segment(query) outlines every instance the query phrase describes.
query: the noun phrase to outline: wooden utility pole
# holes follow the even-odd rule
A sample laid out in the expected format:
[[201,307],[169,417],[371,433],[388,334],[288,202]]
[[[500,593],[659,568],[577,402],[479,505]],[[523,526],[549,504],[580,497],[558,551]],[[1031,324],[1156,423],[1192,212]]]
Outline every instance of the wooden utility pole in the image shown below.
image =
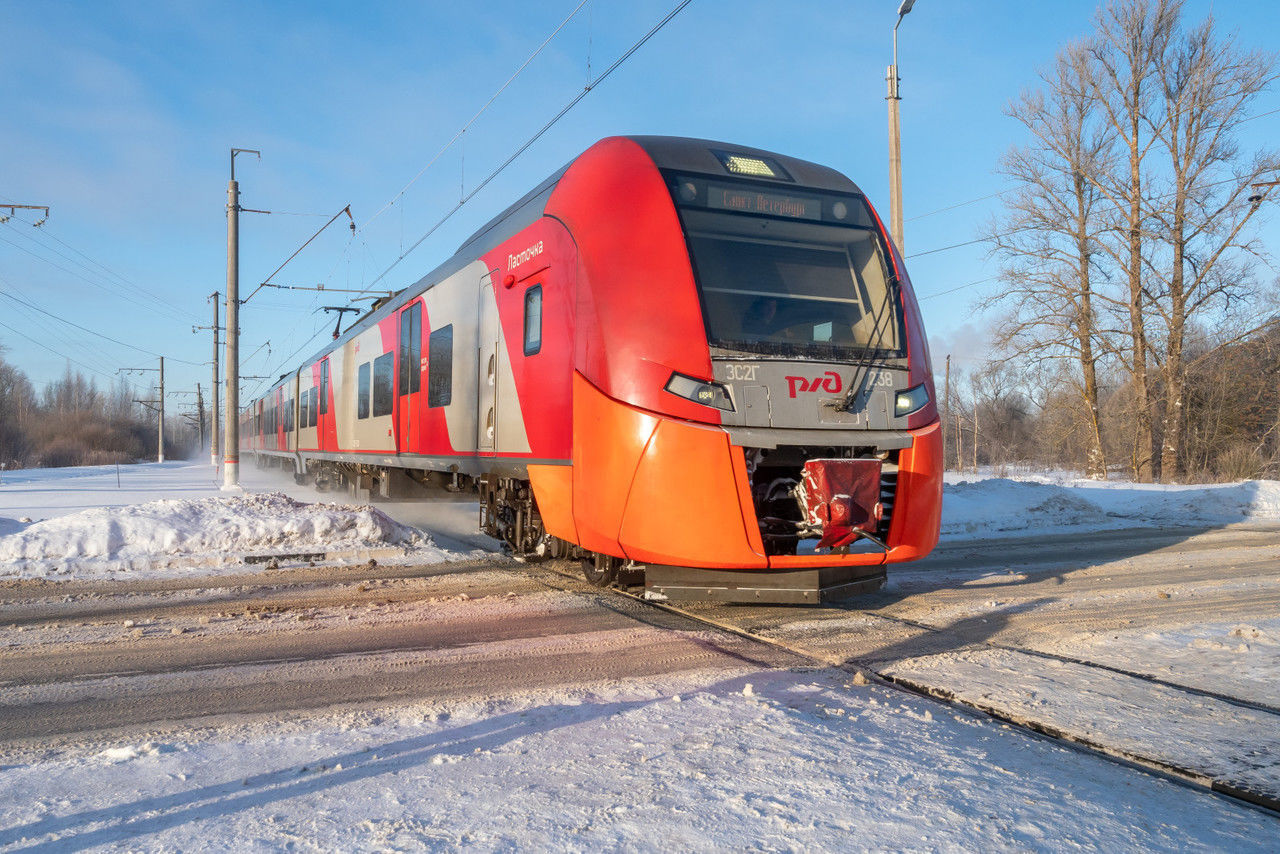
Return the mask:
[[979,427],[979,405],[975,396],[973,418],[973,450],[972,448],[973,471],[976,475],[978,472],[978,449]]
[[[946,462],[945,444],[947,436],[946,425],[948,421],[952,420],[950,408],[950,377],[951,355],[947,354],[945,362],[944,403],[944,419],[943,428],[944,450],[944,471],[946,467]],[[959,459],[957,456],[957,470],[959,467]]]

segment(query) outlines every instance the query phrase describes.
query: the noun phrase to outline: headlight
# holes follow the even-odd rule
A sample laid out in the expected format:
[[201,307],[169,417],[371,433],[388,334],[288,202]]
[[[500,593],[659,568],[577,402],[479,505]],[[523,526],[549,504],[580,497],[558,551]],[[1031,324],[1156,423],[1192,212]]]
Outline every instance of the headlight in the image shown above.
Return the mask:
[[720,383],[699,380],[674,372],[665,387],[665,390],[693,402],[727,411],[735,411],[727,388]]
[[929,401],[929,392],[926,384],[921,384],[913,388],[898,392],[895,399],[895,416],[899,417],[911,414],[923,408]]

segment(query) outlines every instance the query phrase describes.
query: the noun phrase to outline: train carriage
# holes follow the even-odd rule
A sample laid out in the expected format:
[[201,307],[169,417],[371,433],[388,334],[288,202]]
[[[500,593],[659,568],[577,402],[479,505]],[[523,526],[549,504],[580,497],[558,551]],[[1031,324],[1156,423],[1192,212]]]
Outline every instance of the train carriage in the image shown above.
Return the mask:
[[941,499],[941,438],[925,335],[908,276],[878,217],[856,185],[833,170],[789,157],[723,143],[667,137],[614,137],[593,146],[471,237],[450,261],[373,309],[249,408],[252,431],[242,433],[243,448],[327,486],[342,483],[360,494],[412,491],[415,484],[479,490],[482,528],[519,553],[582,560],[589,579],[607,584],[623,569],[641,570],[654,597],[812,602],[874,588],[884,580],[885,565],[926,555],[937,542]]

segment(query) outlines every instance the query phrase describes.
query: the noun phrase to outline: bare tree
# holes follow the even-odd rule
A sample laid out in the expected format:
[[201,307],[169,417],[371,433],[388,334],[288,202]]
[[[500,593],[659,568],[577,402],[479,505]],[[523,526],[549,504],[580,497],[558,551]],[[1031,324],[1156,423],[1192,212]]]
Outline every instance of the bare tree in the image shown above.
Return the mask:
[[28,445],[24,429],[31,416],[31,411],[35,405],[35,393],[30,383],[22,372],[5,361],[2,356],[4,347],[0,347],[0,465],[22,460],[26,453]]
[[1158,354],[1165,401],[1160,466],[1163,480],[1173,478],[1181,471],[1187,373],[1184,349],[1188,325],[1195,317],[1225,307],[1233,297],[1240,297],[1250,281],[1247,271],[1233,261],[1242,254],[1257,251],[1243,230],[1258,207],[1245,201],[1254,182],[1280,166],[1280,157],[1260,153],[1244,164],[1234,136],[1241,123],[1249,119],[1248,106],[1275,78],[1275,60],[1266,53],[1242,51],[1233,38],[1217,39],[1210,18],[1184,34],[1154,59],[1162,110],[1147,116],[1149,129],[1168,158],[1168,188],[1163,204],[1153,206],[1152,214],[1164,250],[1154,261],[1153,275],[1163,286],[1151,303],[1161,320],[1163,352]]
[[1108,226],[1101,215],[1099,190],[1090,176],[1112,172],[1115,132],[1109,125],[1097,121],[1088,71],[1089,55],[1085,44],[1072,44],[1061,50],[1052,68],[1041,75],[1045,89],[1023,93],[1006,111],[1031,133],[1032,143],[1015,147],[1004,157],[999,170],[1015,182],[1015,191],[1007,203],[1009,215],[990,230],[994,251],[1002,260],[1002,279],[1007,287],[987,304],[1011,304],[996,342],[1005,353],[1021,360],[1068,360],[1079,370],[1073,377],[1084,404],[1089,440],[1084,467],[1090,477],[1106,478],[1107,465],[1103,445],[1097,374],[1098,362],[1105,347],[1098,330],[1093,279],[1100,235]]
[[1106,124],[1116,135],[1126,163],[1112,173],[1094,172],[1089,176],[1095,187],[1109,200],[1120,220],[1118,241],[1102,243],[1127,281],[1128,367],[1132,379],[1135,425],[1132,469],[1136,480],[1149,483],[1155,476],[1155,438],[1146,326],[1147,299],[1144,289],[1144,241],[1147,224],[1146,200],[1144,196],[1144,163],[1155,142],[1149,119],[1160,91],[1156,77],[1159,58],[1165,54],[1174,35],[1183,0],[1117,0],[1097,12],[1095,37],[1089,42],[1089,87]]

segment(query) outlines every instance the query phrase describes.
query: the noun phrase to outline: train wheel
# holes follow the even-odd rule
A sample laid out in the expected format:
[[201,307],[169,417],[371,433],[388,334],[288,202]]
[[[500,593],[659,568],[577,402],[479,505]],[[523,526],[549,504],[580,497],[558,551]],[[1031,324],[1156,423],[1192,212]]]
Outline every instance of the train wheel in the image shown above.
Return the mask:
[[621,559],[606,555],[596,553],[582,562],[584,575],[587,581],[594,586],[606,587],[612,584],[617,578],[618,571],[622,563]]

